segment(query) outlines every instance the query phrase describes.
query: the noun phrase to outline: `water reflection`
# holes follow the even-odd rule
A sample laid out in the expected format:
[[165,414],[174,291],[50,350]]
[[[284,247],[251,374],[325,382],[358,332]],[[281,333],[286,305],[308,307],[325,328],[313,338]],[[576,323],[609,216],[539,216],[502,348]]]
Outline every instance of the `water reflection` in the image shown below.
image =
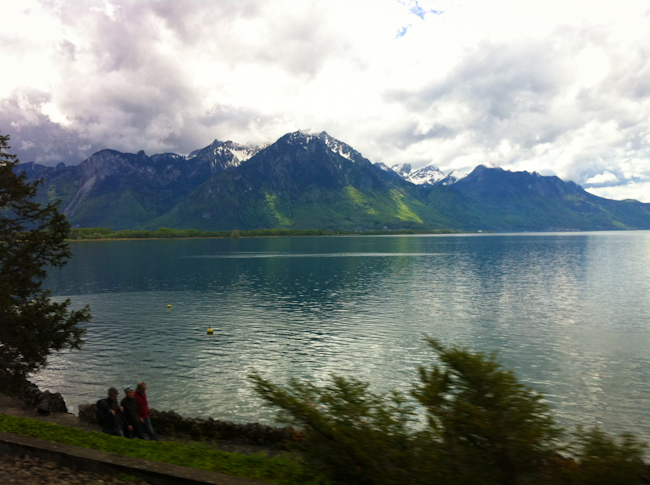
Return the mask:
[[[546,393],[556,415],[565,423],[604,424],[609,431],[632,430],[650,438],[648,415],[650,407],[650,267],[648,232],[560,235],[514,235],[471,237],[344,237],[219,240],[119,241],[73,244],[74,257],[64,270],[53,274],[48,283],[57,296],[70,296],[76,305],[90,304],[94,316],[83,351],[60,354],[38,378],[62,391],[72,405],[98,398],[109,385],[123,386],[147,379],[153,405],[191,415],[240,420],[270,419],[271,411],[262,408],[245,381],[246,372],[254,367],[278,382],[294,376],[323,381],[332,371],[372,381],[380,389],[409,386],[417,366],[430,361],[430,354],[420,338],[426,333],[445,341],[488,352],[498,350],[502,361],[529,384]],[[214,327],[214,338],[206,337],[207,325]]]

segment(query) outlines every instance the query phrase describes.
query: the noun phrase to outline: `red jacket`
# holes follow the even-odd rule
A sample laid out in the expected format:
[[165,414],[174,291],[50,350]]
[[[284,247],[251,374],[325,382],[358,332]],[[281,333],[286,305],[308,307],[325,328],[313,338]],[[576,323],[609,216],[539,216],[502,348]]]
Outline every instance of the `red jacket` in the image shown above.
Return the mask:
[[146,419],[150,417],[150,413],[147,400],[146,393],[142,393],[138,391],[135,391],[134,395],[137,401],[137,411],[139,418]]

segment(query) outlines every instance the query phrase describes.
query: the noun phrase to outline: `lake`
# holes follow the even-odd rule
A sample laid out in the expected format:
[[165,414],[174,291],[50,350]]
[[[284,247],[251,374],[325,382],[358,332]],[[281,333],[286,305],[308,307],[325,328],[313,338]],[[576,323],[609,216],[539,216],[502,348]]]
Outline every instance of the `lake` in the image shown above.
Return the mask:
[[[527,384],[544,393],[556,416],[563,425],[602,425],[607,432],[632,431],[650,441],[650,231],[631,232],[420,236],[338,237],[108,241],[71,243],[74,256],[63,270],[54,271],[46,283],[57,299],[70,298],[75,308],[90,304],[92,315],[83,349],[54,355],[49,366],[33,378],[39,386],[62,392],[72,412],[81,402],[95,402],[111,385],[120,389],[144,379],[148,384],[150,405],[161,410],[173,410],[187,416],[271,423],[274,413],[255,396],[245,376],[253,368],[277,383],[296,376],[323,384],[332,372],[371,381],[375,390],[408,389],[417,377],[416,366],[432,362],[432,354],[421,338],[425,334],[451,344],[486,352],[498,351],[499,360]],[[215,329],[212,338],[205,333],[209,324]]]

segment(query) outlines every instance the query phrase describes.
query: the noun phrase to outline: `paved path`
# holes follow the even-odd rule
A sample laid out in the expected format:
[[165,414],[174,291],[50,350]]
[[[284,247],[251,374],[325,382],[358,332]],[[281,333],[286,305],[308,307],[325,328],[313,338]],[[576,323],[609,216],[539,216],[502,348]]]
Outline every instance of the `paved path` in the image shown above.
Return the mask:
[[46,461],[27,455],[8,454],[0,456],[0,483],[16,485],[120,485],[143,485],[148,483],[139,479],[124,481],[109,475],[104,475],[97,473],[77,471],[61,466],[57,462]]

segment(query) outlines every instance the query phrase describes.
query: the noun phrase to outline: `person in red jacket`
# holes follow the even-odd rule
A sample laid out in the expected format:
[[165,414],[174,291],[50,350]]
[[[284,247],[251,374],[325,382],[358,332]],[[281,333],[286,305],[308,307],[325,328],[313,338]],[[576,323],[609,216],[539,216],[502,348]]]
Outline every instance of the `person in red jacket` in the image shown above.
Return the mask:
[[159,441],[151,424],[150,413],[147,400],[146,391],[147,387],[145,382],[139,382],[134,394],[137,401],[137,413],[143,428],[151,440]]

